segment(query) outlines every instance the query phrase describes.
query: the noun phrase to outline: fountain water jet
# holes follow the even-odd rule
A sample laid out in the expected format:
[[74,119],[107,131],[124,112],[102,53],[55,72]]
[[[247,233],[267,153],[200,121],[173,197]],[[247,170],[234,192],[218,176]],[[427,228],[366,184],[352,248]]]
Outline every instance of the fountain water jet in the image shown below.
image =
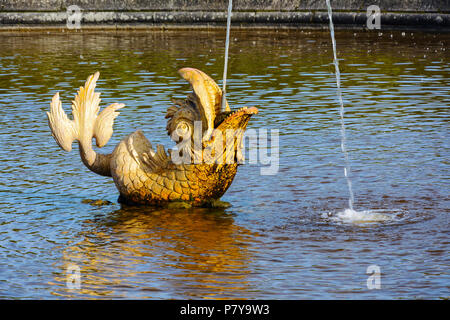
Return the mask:
[[[340,83],[340,73],[336,50],[336,43],[334,33],[334,26],[332,20],[332,9],[330,4],[330,0],[326,0],[328,11],[331,38],[333,49],[337,91],[340,107],[341,137],[341,149],[344,155],[345,161],[344,174],[347,182],[349,193],[349,208],[337,213],[333,218],[333,220],[338,220],[349,223],[373,223],[387,221],[394,219],[403,214],[397,210],[390,210],[392,214],[390,215],[386,214],[386,210],[376,209],[378,210],[370,210],[356,211],[353,209],[354,201],[354,195],[352,187],[352,183],[350,177],[350,167],[349,158],[346,146],[346,134],[344,116],[344,106]],[[331,213],[328,213],[324,216],[329,217]]]
[[328,9],[328,13],[330,26],[330,30],[332,42],[334,57],[335,72],[336,78],[337,92],[339,100],[340,106],[341,135],[341,148],[344,155],[345,160],[345,164],[344,173],[347,183],[350,195],[349,200],[349,207],[353,212],[354,197],[350,176],[350,167],[348,154],[346,146],[346,136],[344,116],[344,107],[341,89],[340,84],[340,76],[339,65],[336,52],[336,44],[334,34],[334,26],[332,20],[332,9],[330,4],[330,0],[326,0],[327,5]]

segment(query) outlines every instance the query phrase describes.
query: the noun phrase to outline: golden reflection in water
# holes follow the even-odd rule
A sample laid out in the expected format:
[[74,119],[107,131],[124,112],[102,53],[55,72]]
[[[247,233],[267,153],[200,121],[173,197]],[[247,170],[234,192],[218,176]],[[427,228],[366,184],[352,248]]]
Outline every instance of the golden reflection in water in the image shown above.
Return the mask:
[[[252,261],[252,255],[248,247],[255,242],[257,235],[242,227],[235,224],[232,216],[219,209],[200,209],[178,210],[124,207],[105,216],[84,221],[86,230],[79,235],[80,241],[70,242],[63,251],[62,263],[57,267],[62,269],[55,277],[53,294],[62,297],[85,296],[92,298],[140,298],[165,297],[164,292],[173,292],[168,298],[238,298],[245,295],[245,291],[252,289],[247,279],[250,270],[249,265]],[[76,265],[80,267],[81,277],[81,288],[77,290],[66,288],[66,270],[69,265]],[[130,292],[136,294],[130,297]]]

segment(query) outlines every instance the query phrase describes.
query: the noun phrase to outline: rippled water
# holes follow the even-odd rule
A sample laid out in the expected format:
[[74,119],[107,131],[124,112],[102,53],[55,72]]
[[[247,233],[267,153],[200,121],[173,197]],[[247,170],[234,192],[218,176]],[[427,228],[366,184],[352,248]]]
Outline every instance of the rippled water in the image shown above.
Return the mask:
[[[183,98],[190,88],[176,73],[179,68],[189,66],[201,69],[220,81],[223,68],[224,35],[223,31],[189,31],[94,33],[0,33],[0,298],[262,298],[267,299],[352,298],[448,298],[450,294],[449,255],[449,174],[450,34],[398,32],[390,33],[337,31],[336,37],[346,115],[347,138],[357,214],[347,211],[348,191],[343,173],[344,161],[340,148],[340,127],[330,34],[325,31],[232,31],[227,89],[231,107],[259,105],[260,113],[252,118],[249,128],[280,129],[280,165],[278,175],[260,176],[261,165],[243,165],[223,200],[231,202],[232,208],[177,210],[124,207],[117,204],[118,193],[111,179],[96,176],[82,165],[76,148],[69,154],[59,149],[50,134],[45,114],[54,93],[60,91],[64,108],[68,110],[75,91],[92,72],[101,71],[98,88],[102,93],[103,105],[120,101],[127,105],[116,120],[114,136],[103,152],[110,152],[122,137],[140,128],[152,142],[170,145],[166,135],[164,114],[171,97]],[[381,288],[368,290],[366,269],[375,264],[381,269]],[[66,269],[78,265],[81,275],[81,289],[69,289],[66,285]],[[82,203],[86,199],[109,200],[113,205],[98,206]]]

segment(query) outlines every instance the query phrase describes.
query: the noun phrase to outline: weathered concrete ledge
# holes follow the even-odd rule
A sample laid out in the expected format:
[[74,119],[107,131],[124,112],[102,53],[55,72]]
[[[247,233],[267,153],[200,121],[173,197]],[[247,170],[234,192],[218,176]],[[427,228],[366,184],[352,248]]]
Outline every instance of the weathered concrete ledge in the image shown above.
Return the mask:
[[[183,0],[104,0],[100,1],[88,0],[0,0],[0,29],[22,29],[56,27],[64,28],[70,16],[66,9],[73,4],[81,9],[81,27],[97,28],[112,27],[119,28],[140,27],[162,27],[167,28],[184,26],[191,27],[223,27],[226,20],[226,9],[228,0],[218,0],[214,1],[204,0],[189,1]],[[450,9],[449,0],[333,0],[333,21],[337,27],[367,29],[367,8],[372,5],[378,5],[381,11],[381,29],[393,29],[397,28],[450,30]],[[326,27],[328,23],[327,9],[324,0],[235,0],[232,21],[234,27],[263,27],[280,26],[297,28]]]
[[[141,12],[110,12],[88,12],[83,14],[80,22],[82,27],[85,23],[91,27],[98,25],[114,25],[118,28],[122,25],[143,24],[150,26],[162,26],[169,27],[178,25],[205,26],[225,25],[227,15],[223,12]],[[234,12],[232,19],[233,26],[250,27],[282,25],[296,27],[315,27],[327,26],[328,22],[327,12]],[[419,28],[450,29],[450,14],[430,13],[383,13],[381,17],[381,29],[400,27]],[[20,28],[55,26],[65,27],[68,16],[66,12],[0,12],[0,26]],[[332,21],[339,27],[367,28],[367,18],[366,13],[356,12],[334,12]]]

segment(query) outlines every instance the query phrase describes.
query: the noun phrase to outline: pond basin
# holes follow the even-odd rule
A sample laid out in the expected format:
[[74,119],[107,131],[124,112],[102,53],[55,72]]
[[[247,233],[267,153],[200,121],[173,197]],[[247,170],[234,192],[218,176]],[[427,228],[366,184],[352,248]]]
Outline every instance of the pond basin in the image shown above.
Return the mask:
[[[240,167],[233,183],[222,199],[233,205],[225,209],[165,209],[120,206],[117,201],[118,193],[112,180],[92,174],[80,161],[76,144],[71,154],[60,150],[50,134],[45,113],[54,94],[60,92],[64,110],[70,114],[70,101],[89,75],[100,70],[97,91],[101,92],[102,107],[114,102],[127,104],[115,122],[113,138],[100,152],[109,153],[121,139],[140,128],[152,143],[173,147],[166,133],[164,116],[171,98],[184,98],[191,89],[176,71],[183,67],[196,67],[222,83],[225,30],[177,30],[157,31],[0,33],[0,298],[13,299],[35,298],[220,299],[384,299],[449,298],[449,174],[450,34],[400,31],[390,32],[336,31],[336,37],[347,131],[347,143],[356,210],[378,210],[383,218],[371,220],[355,219],[344,214],[349,197],[344,175],[344,159],[340,149],[340,123],[330,35],[328,31],[266,30],[232,30],[228,65],[227,98],[231,107],[257,106],[260,112],[251,119],[248,129],[279,131],[279,165],[274,175],[261,175],[262,164],[245,164]],[[381,272],[381,288],[368,289],[368,267],[377,265]],[[67,268],[80,270],[80,289],[72,289],[67,284]]]

